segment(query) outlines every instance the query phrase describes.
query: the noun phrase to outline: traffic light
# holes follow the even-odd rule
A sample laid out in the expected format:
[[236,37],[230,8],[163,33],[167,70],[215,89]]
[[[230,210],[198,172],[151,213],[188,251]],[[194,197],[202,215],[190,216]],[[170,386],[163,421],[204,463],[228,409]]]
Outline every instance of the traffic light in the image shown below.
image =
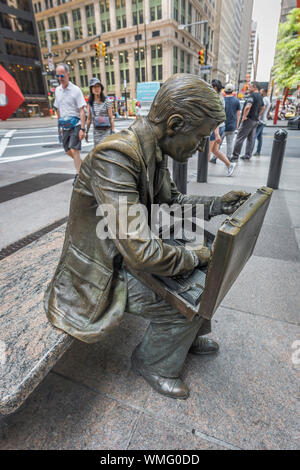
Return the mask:
[[200,49],[202,50],[198,51],[198,64],[200,65],[204,65],[204,57],[205,53],[204,49]]
[[100,43],[96,43],[95,45],[96,55],[98,58],[100,55]]
[[105,57],[106,53],[106,45],[103,41],[101,45],[102,56]]

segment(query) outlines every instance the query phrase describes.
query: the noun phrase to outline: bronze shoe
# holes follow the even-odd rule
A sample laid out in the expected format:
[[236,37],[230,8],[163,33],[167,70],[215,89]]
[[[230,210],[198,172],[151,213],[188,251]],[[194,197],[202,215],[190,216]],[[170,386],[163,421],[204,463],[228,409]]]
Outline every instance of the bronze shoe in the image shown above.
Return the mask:
[[159,393],[165,396],[176,399],[187,399],[189,396],[189,389],[180,378],[169,378],[160,376],[156,374],[150,373],[141,367],[141,364],[139,366],[132,355],[132,368],[135,373],[142,376],[151,387]]
[[219,344],[214,341],[208,338],[205,338],[201,336],[197,336],[191,346],[189,350],[190,353],[198,355],[204,355],[216,353],[219,349]]

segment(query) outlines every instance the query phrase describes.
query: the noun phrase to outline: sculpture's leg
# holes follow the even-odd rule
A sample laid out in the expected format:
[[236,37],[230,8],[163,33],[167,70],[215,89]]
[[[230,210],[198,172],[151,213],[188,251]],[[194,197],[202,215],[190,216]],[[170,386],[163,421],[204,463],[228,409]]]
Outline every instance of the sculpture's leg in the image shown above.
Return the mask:
[[128,299],[126,308],[126,312],[137,315],[139,315],[151,321],[142,342],[137,348],[135,352],[135,356],[142,365],[144,369],[151,373],[166,377],[179,377],[185,359],[192,343],[204,320],[204,319],[197,316],[191,321],[181,314],[174,308],[135,278],[128,274]]

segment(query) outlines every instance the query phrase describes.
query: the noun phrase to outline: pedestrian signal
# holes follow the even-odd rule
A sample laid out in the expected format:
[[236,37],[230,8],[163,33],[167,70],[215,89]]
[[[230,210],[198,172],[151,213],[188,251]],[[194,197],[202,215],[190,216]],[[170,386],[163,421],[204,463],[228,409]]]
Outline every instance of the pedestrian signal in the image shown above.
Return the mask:
[[202,50],[198,51],[198,64],[200,65],[204,65],[204,57],[205,53],[204,49],[200,49]]
[[97,43],[95,45],[96,52],[96,56],[99,57],[100,55],[100,45],[101,44]]
[[106,47],[105,43],[102,43],[101,48],[102,46],[102,56],[105,57],[106,53]]

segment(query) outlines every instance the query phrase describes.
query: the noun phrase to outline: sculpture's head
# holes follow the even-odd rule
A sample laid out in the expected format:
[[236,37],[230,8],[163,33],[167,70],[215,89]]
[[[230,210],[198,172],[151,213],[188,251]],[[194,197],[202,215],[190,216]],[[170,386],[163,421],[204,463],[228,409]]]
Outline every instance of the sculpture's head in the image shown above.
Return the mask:
[[158,139],[159,146],[163,152],[169,155],[175,160],[179,162],[185,162],[194,154],[196,150],[202,148],[205,140],[218,125],[225,121],[226,117],[224,108],[218,95],[209,84],[204,81],[197,76],[190,74],[175,74],[168,79],[162,86],[158,92],[153,102],[149,113],[148,118],[152,125]]

